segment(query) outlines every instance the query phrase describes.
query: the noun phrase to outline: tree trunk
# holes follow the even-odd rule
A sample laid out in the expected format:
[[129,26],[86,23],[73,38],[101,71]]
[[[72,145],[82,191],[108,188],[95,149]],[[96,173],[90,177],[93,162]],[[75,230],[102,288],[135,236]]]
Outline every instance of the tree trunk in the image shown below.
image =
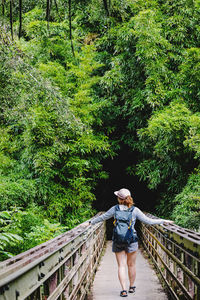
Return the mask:
[[5,0],[2,0],[2,15],[4,18],[5,14]]
[[56,8],[57,14],[59,18],[60,22],[61,21],[61,17],[60,16],[58,7],[57,2],[58,1],[54,0],[54,3]]
[[13,41],[13,0],[10,0],[10,23],[11,35]]
[[22,0],[19,0],[19,40],[22,34]]
[[71,14],[71,0],[68,0],[68,4],[69,18],[69,27],[70,31],[69,33],[69,37],[71,41],[71,47],[73,56],[75,57],[74,49],[73,44],[72,29]]
[[47,0],[46,10],[46,14],[47,28],[49,32],[49,26],[50,12],[50,0]]
[[104,7],[106,11],[107,16],[109,16],[109,12],[107,0],[103,0],[104,6]]

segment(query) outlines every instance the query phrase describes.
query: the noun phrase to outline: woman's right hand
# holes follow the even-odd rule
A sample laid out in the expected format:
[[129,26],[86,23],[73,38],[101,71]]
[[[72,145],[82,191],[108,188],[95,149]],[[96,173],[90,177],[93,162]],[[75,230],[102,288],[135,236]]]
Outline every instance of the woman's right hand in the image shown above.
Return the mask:
[[82,224],[83,227],[87,227],[91,224],[88,222],[86,222]]
[[174,221],[170,220],[164,220],[164,223],[162,224],[166,225],[170,224],[174,224]]

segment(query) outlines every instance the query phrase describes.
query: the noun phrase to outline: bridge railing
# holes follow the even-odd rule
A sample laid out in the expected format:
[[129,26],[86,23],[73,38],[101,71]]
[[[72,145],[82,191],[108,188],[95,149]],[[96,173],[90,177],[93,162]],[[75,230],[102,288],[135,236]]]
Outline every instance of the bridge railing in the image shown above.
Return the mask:
[[[182,228],[176,225],[166,225],[168,226],[160,225],[152,226],[139,223],[139,235],[144,246],[154,263],[168,287],[168,288],[173,299],[186,300],[184,299],[195,300],[200,300],[200,234],[193,231]],[[148,216],[153,217],[152,215],[148,214]]]
[[105,224],[100,223],[86,228],[81,225],[45,243],[31,249],[12,258],[0,263],[0,300],[57,300],[55,299],[63,300],[84,299],[89,290],[91,284],[93,280],[94,273],[97,267],[104,244],[105,240]]

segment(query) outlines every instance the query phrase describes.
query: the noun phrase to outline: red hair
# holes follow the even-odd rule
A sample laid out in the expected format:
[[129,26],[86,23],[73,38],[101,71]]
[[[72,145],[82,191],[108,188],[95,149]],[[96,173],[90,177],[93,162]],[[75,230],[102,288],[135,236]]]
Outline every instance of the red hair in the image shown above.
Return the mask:
[[128,196],[124,199],[122,199],[118,197],[118,200],[119,204],[128,206],[128,208],[129,208],[134,205],[134,202],[132,197],[130,196]]

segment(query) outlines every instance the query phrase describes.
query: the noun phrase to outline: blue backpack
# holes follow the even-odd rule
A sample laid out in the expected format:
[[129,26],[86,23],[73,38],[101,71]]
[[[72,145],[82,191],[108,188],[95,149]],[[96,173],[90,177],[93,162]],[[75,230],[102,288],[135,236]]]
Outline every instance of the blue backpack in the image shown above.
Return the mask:
[[112,240],[118,244],[126,246],[130,244],[131,243],[138,241],[137,233],[133,231],[132,224],[132,213],[135,207],[133,206],[130,208],[126,210],[120,210],[119,204],[118,206],[117,204],[115,208],[114,223],[113,221],[114,227],[113,232],[113,236]]

